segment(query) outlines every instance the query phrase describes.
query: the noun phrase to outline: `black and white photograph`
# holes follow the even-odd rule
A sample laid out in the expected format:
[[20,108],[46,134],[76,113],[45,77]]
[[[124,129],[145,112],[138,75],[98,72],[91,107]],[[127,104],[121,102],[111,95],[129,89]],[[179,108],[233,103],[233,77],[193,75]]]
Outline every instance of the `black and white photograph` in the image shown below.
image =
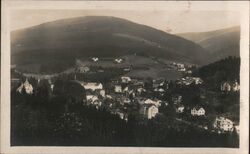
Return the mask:
[[[249,28],[248,23],[244,24],[244,13],[239,8],[244,5],[226,2],[159,2],[155,3],[149,2],[89,2],[78,2],[69,4],[82,4],[75,7],[70,7],[65,3],[41,3],[41,9],[34,2],[24,6],[21,2],[8,4],[13,7],[7,11],[6,21],[8,22],[5,35],[9,42],[5,44],[9,50],[1,50],[9,55],[2,57],[2,64],[6,62],[9,67],[2,69],[1,98],[8,100],[7,106],[9,123],[8,127],[10,148],[27,147],[80,147],[129,148],[178,149],[183,148],[230,149],[237,153],[243,153],[247,151],[236,151],[242,148],[241,144],[248,142],[247,133],[248,107],[248,77],[242,77],[242,73],[249,73],[249,69],[244,62],[249,62],[248,42],[243,39],[249,39]],[[10,72],[5,78],[4,72]],[[170,9],[174,4],[177,9]],[[5,92],[4,85],[9,85]],[[1,128],[6,124],[1,123]]]

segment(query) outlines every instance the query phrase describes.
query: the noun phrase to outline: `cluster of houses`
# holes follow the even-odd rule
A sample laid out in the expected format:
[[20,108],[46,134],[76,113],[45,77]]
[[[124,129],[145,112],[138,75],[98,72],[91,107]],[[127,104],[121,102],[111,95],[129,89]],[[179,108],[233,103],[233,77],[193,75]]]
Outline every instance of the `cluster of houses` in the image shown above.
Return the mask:
[[188,73],[186,74],[191,74],[192,72],[192,67],[194,67],[194,65],[185,64],[173,62],[170,64],[170,67],[178,71]]
[[171,63],[172,66],[179,71],[186,71],[185,65],[181,63],[178,63],[175,62]]
[[203,83],[203,80],[201,78],[197,77],[187,77],[189,76],[182,78],[176,82],[178,83],[176,84],[182,85],[186,85],[187,86],[193,84],[198,85]]
[[232,82],[228,81],[224,82],[221,84],[221,91],[226,92],[231,92],[229,91],[234,92],[238,92],[240,90],[240,86],[238,82],[236,81]]
[[[142,116],[146,118],[150,119],[154,117],[159,113],[158,108],[160,105],[160,103],[161,101],[155,98],[153,99],[142,95],[146,93],[145,85],[144,81],[137,79],[133,79],[127,76],[123,76],[118,79],[112,80],[111,85],[112,88],[113,86],[113,91],[110,92],[114,94],[113,95],[114,97],[118,97],[117,101],[118,100],[120,100],[120,104],[124,105],[125,104],[130,104],[133,106],[132,104],[139,104],[139,108],[137,109]],[[121,99],[119,99],[120,96]]]
[[[109,84],[108,82],[109,88],[108,88],[101,83],[95,82],[86,82],[75,80],[85,89],[86,95],[86,104],[89,105],[94,106],[98,109],[105,105],[109,108],[110,113],[118,115],[122,119],[127,121],[130,113],[129,108],[135,109],[138,114],[142,117],[147,119],[151,119],[155,117],[159,114],[159,108],[163,103],[168,107],[168,102],[160,99],[156,97],[148,96],[147,94],[148,90],[145,86],[145,80],[136,79],[126,76],[121,76],[121,77],[114,79],[113,78]],[[187,111],[191,116],[196,117],[200,117],[205,116],[206,112],[202,106],[186,107],[183,103],[183,99],[181,95],[176,94],[172,96],[172,101],[176,111],[179,114],[183,113]],[[217,117],[213,124],[214,129],[220,132],[230,132],[238,128],[231,120],[223,117]],[[152,81],[152,90],[162,96],[169,87],[164,78],[159,78]],[[29,83],[28,78],[15,90],[19,93],[25,92],[30,95],[34,93],[33,85]],[[202,84],[203,82],[200,78],[196,77],[185,77],[180,80],[181,84],[188,85],[193,84]],[[221,89],[223,91],[239,91],[239,84],[236,82],[232,83],[226,82],[222,84]],[[50,82],[50,87],[53,92],[54,85]],[[85,71],[88,69],[84,68],[82,69]]]
[[[184,113],[185,109],[186,108],[182,102],[182,96],[180,95],[174,95],[176,96],[172,96],[172,101],[174,105],[176,112],[177,113]],[[205,109],[201,106],[194,106],[194,107],[190,109],[190,114],[194,117],[206,116],[205,115]]]
[[232,132],[232,131],[236,130],[236,131],[239,135],[239,126],[234,124],[233,121],[230,120],[230,119],[220,116],[222,117],[216,117],[216,119],[214,121],[213,126],[215,130],[217,130],[218,133],[228,132]]

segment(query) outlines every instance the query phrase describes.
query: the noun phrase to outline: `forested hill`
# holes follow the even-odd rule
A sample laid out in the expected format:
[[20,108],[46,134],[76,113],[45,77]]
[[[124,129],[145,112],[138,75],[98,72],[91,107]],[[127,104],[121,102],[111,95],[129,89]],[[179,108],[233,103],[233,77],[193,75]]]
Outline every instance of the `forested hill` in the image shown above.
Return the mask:
[[237,26],[235,27],[234,27],[212,31],[205,32],[189,33],[177,34],[177,35],[189,40],[190,40],[198,44],[208,51],[210,53],[210,57],[207,58],[210,59],[210,62],[214,62],[223,58],[225,58],[229,56],[235,56],[239,57],[240,45],[240,28],[241,27]]
[[93,56],[104,57],[116,57],[133,54],[151,56],[164,58],[170,60],[176,60],[184,62],[188,62],[198,64],[204,63],[207,59],[208,53],[200,46],[186,39],[173,35],[164,32],[150,27],[119,18],[103,16],[88,16],[86,17],[80,17],[55,21],[46,23],[32,27],[11,32],[11,63],[27,68],[30,66],[44,67],[49,68],[53,66],[53,70],[57,71],[67,69],[73,66],[76,58],[88,58]]
[[239,83],[240,75],[240,58],[238,57],[231,57],[231,56],[216,62],[210,64],[202,67],[198,69],[198,70],[194,72],[194,75],[200,76],[208,85],[218,87],[224,81],[233,81],[237,80]]

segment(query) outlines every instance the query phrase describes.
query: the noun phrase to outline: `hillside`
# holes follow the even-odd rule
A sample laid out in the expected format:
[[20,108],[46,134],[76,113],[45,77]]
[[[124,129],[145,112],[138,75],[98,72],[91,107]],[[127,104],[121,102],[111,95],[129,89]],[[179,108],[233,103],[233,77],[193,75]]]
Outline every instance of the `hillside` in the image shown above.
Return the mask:
[[212,56],[208,58],[212,60],[210,61],[214,61],[230,56],[235,56],[239,57],[240,37],[240,27],[232,27],[230,28],[224,29],[206,32],[194,33],[189,33],[177,34],[177,35],[194,42],[198,44],[208,51],[211,55]]
[[202,64],[206,62],[207,53],[204,49],[192,42],[184,39],[147,26],[138,24],[120,18],[101,16],[89,16],[85,17],[81,17],[61,20],[46,23],[36,26],[11,32],[11,63],[20,66],[28,67],[31,65],[34,67],[51,66],[55,67],[59,72],[75,64],[75,58],[91,57],[93,56],[104,57],[116,57],[131,54],[135,54],[143,56],[151,56],[164,58],[168,60],[174,60],[198,64]]
[[222,82],[229,81],[233,81],[237,80],[239,83],[240,75],[240,58],[234,57],[228,57],[226,58],[221,60],[202,67],[195,71],[193,75],[196,76],[200,76],[205,82],[208,87],[207,88],[212,87],[210,88],[220,89],[220,86]]

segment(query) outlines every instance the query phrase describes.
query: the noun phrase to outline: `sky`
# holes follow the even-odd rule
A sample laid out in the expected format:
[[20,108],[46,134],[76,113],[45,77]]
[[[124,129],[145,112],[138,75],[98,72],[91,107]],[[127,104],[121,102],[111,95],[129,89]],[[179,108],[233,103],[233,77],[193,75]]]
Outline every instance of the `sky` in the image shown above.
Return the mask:
[[23,28],[29,27],[43,23],[60,19],[76,17],[85,16],[112,16],[126,19],[134,22],[152,27],[172,34],[190,32],[199,32],[208,31],[226,28],[240,25],[240,20],[238,12],[228,11],[212,11],[182,10],[159,10],[155,9],[151,10],[125,10],[97,9],[78,10],[62,9],[53,9],[48,10],[42,9],[27,9],[23,10],[18,9],[11,12],[10,25],[11,30],[15,30]]

